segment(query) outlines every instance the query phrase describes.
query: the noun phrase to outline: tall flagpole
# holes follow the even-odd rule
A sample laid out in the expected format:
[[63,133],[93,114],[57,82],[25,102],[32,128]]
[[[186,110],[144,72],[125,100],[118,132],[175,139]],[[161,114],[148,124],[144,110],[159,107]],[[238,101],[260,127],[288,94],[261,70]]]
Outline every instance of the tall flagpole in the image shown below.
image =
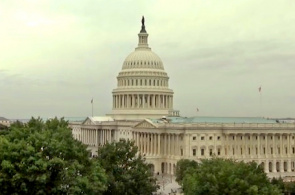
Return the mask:
[[92,118],[93,116],[93,97],[91,101],[92,107]]
[[261,117],[263,117],[262,108],[262,90],[261,86],[257,89],[259,90],[260,98],[260,113]]

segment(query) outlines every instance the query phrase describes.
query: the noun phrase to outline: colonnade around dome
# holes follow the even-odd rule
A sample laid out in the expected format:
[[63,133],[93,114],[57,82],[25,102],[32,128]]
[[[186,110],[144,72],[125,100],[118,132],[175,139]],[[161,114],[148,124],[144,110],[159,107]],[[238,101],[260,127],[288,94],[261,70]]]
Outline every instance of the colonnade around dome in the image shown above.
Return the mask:
[[171,95],[150,94],[131,94],[123,95],[119,94],[121,95],[113,95],[113,109],[169,109],[169,110],[173,108],[173,96]]

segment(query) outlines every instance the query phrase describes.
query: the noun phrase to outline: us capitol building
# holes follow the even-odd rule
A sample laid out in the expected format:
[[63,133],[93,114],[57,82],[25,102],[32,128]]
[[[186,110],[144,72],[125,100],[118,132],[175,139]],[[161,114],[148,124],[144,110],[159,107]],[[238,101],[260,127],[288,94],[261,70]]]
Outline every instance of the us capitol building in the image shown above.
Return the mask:
[[197,161],[214,156],[246,161],[254,161],[263,166],[269,177],[290,177],[295,176],[295,123],[278,123],[278,121],[261,118],[215,117],[179,117],[179,111],[173,109],[173,90],[169,88],[169,78],[164,69],[162,60],[151,49],[148,44],[148,37],[143,17],[141,30],[138,36],[138,45],[132,53],[127,56],[117,77],[117,88],[112,91],[113,102],[112,113],[102,117],[88,117],[81,123],[70,123],[74,138],[86,144],[94,156],[99,147],[107,143],[126,139],[134,140],[141,154],[145,156],[147,162],[152,164],[152,169],[155,173],[174,174],[177,161],[181,159],[192,159]]

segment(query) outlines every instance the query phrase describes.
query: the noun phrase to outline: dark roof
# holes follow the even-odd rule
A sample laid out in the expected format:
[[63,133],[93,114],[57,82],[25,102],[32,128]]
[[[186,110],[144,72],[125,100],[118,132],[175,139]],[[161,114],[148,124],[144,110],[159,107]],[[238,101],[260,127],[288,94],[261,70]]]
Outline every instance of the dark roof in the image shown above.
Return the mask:
[[5,118],[0,116],[0,120],[5,120],[9,121],[9,119]]
[[[203,123],[276,123],[276,121],[272,119],[268,119],[260,117],[203,117],[199,116],[201,117],[166,117],[166,119],[169,123],[180,124]],[[158,119],[149,119],[155,123],[157,123]]]

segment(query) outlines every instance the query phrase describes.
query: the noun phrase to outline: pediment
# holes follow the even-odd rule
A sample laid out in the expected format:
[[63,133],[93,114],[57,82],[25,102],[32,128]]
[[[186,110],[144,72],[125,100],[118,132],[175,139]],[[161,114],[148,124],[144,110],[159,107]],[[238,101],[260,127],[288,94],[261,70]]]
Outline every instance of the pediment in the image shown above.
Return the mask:
[[134,126],[134,128],[157,128],[157,125],[156,125],[151,121],[148,119],[146,119],[142,121],[141,122]]
[[82,124],[85,125],[95,125],[95,123],[88,117],[87,117]]

